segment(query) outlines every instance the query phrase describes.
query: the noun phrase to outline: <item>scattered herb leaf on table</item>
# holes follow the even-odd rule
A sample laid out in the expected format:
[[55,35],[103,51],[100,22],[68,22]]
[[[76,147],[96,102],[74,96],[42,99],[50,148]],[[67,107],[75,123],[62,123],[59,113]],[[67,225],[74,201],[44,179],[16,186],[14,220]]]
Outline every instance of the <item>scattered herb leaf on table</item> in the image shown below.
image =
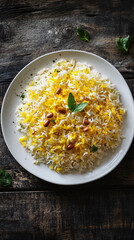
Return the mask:
[[90,40],[90,35],[88,31],[80,28],[78,26],[77,31],[77,35],[79,36],[80,40],[87,42]]
[[130,37],[128,34],[128,36],[124,38],[120,38],[117,40],[117,44],[118,48],[121,52],[126,53],[129,51],[130,45]]
[[12,184],[12,178],[8,172],[4,170],[0,170],[0,185],[4,187],[8,186]]

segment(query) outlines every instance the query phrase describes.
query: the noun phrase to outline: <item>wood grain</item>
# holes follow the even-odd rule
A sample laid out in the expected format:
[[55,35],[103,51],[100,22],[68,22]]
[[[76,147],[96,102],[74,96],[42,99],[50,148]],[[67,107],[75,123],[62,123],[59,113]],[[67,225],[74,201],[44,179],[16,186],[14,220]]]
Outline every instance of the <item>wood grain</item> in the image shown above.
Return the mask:
[[[133,36],[134,29],[133,24],[133,14],[131,14],[132,9],[124,2],[119,12],[117,9],[119,5],[119,1],[115,1],[105,5],[103,3],[99,5],[98,0],[91,4],[90,1],[79,1],[79,5],[73,4],[73,1],[65,1],[64,5],[62,1],[41,1],[41,4],[37,4],[35,1],[28,4],[24,1],[19,2],[15,5],[15,1],[11,1],[8,6],[5,0],[0,3],[0,16],[1,20],[0,27],[0,81],[11,81],[18,71],[22,69],[29,62],[39,56],[48,52],[63,49],[79,49],[95,53],[103,57],[109,61],[122,72],[134,73],[134,65],[133,61],[134,49],[133,45],[134,41]],[[125,36],[131,33],[131,49],[129,54],[125,55],[121,54],[117,48],[117,40],[119,36]],[[77,26],[87,29],[91,35],[91,39],[89,43],[81,42],[76,33]],[[8,13],[5,18],[6,11]]]
[[35,12],[40,13],[45,12],[45,14],[46,18],[47,18],[53,15],[53,16],[57,16],[59,17],[64,15],[75,14],[82,14],[90,16],[103,15],[104,9],[106,14],[110,14],[113,13],[118,15],[121,13],[125,13],[125,16],[129,16],[132,11],[133,13],[133,1],[130,0],[129,3],[125,1],[120,2],[119,0],[109,1],[110,2],[105,1],[101,2],[97,0],[85,0],[83,1],[79,0],[75,1],[69,0],[65,0],[64,3],[62,1],[58,0],[39,0],[38,2],[35,0],[28,0],[30,1],[22,0],[18,0],[16,3],[16,0],[9,1],[1,0],[0,4],[0,8],[1,16],[5,15],[6,12],[9,18],[22,14],[27,14],[31,12]]
[[[38,239],[57,240],[125,240],[133,240],[134,232],[134,206],[133,202],[134,196],[134,141],[127,154],[117,168],[108,175],[97,181],[78,186],[60,186],[48,183],[37,178],[29,173],[21,167],[11,155],[6,146],[0,130],[0,169],[8,170],[13,178],[13,182],[12,186],[5,188],[0,187],[0,240],[34,240]],[[125,1],[115,0],[83,0],[85,1],[59,0],[20,0],[0,0],[0,107],[7,88],[14,77],[27,63],[39,56],[48,52],[63,49],[79,49],[91,52],[101,56],[110,62],[121,72],[129,86],[134,97],[134,63],[133,59],[134,53],[134,4],[132,0]],[[129,53],[125,55],[119,52],[116,45],[118,37],[124,37],[129,34],[131,38],[131,47]],[[81,27],[89,31],[91,39],[88,43],[80,41],[76,33],[76,27]]]
[[0,193],[1,204],[2,208],[0,208],[0,239],[2,240],[11,239],[18,240],[26,238],[28,240],[35,239],[74,240],[72,239],[89,240],[102,240],[112,239],[131,240],[134,233],[134,213],[133,202],[134,194],[129,190],[116,190],[99,192],[91,191],[73,191],[67,190],[69,191],[43,192],[24,192]]

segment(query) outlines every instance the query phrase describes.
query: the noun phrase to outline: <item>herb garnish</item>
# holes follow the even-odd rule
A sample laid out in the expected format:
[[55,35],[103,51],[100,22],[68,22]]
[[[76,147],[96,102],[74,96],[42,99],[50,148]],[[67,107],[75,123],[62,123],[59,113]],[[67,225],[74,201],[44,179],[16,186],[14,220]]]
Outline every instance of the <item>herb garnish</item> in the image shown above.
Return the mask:
[[128,34],[128,36],[124,38],[120,38],[118,39],[117,44],[118,48],[121,52],[126,53],[129,51],[130,45],[130,37]]
[[69,93],[68,100],[68,104],[69,110],[73,112],[76,107],[76,102],[74,97],[72,93]]
[[94,145],[90,147],[90,152],[94,152],[93,153],[97,151],[98,149],[98,147]]
[[57,73],[61,71],[57,69],[54,69],[54,72],[58,72]]
[[12,184],[12,178],[8,172],[4,170],[0,170],[0,185],[4,187],[8,186]]
[[90,40],[90,36],[88,31],[80,28],[78,26],[77,31],[77,35],[79,36],[80,40],[87,42]]
[[54,119],[51,119],[51,122],[56,125],[56,123]]
[[68,106],[70,111],[74,112],[78,112],[83,110],[88,104],[87,102],[76,104],[75,98],[74,97],[72,93],[69,93],[68,100]]
[[25,97],[25,96],[23,93],[20,97],[22,98],[22,101]]

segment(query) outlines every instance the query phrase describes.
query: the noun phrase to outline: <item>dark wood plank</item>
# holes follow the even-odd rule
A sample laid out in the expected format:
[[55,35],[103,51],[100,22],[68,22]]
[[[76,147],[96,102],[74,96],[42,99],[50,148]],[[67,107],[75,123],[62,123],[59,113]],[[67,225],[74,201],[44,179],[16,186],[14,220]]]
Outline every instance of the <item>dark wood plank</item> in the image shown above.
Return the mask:
[[134,98],[134,79],[127,79],[126,81],[130,89],[133,96]]
[[16,192],[8,193],[0,193],[1,204],[0,213],[0,239],[3,240],[20,240],[24,239],[31,240],[39,239],[41,240],[45,239],[50,240],[50,239],[59,240],[72,240],[76,239],[83,240],[108,240],[106,239],[113,240],[117,239],[126,240],[132,240],[134,235],[134,209],[133,207],[134,191],[126,190],[118,190],[98,192],[92,191],[69,191],[45,192],[26,192],[14,193]]
[[[78,186],[60,186],[48,183],[35,177],[22,168],[11,155],[6,146],[0,130],[0,168],[8,170],[13,178],[13,186],[5,188],[0,187],[0,240],[20,240],[24,239],[31,240],[41,239],[68,240],[89,240],[132,240],[134,235],[134,210],[133,205],[134,193],[133,189],[134,185],[134,164],[133,160],[134,152],[134,141],[126,156],[116,169],[100,180],[90,183]],[[110,62],[123,74],[134,97],[134,63],[133,59],[134,53],[134,17],[133,12],[134,4],[132,0],[125,1],[113,0],[108,1],[106,0],[101,1],[95,0],[74,1],[70,0],[32,0],[28,1],[24,0],[14,0],[10,1],[0,0],[0,107],[7,87],[17,73],[29,62],[39,56],[48,52],[63,49],[79,49],[95,53],[106,59]],[[116,42],[119,36],[123,37],[129,34],[131,37],[131,45],[130,52],[125,55],[121,54],[117,49]],[[76,33],[76,29],[78,26],[86,29],[90,32],[91,38],[90,42],[86,43],[79,40]]]
[[94,0],[85,0],[83,1],[79,0],[75,1],[69,0],[65,0],[64,2],[60,0],[38,0],[38,2],[35,0],[30,1],[22,0],[18,0],[16,3],[16,0],[8,1],[7,5],[7,1],[1,0],[0,5],[0,9],[1,17],[6,14],[8,18],[14,17],[16,15],[26,14],[33,13],[38,13],[45,12],[45,17],[47,18],[52,16],[52,15],[56,17],[57,16],[69,15],[71,14],[75,15],[80,13],[88,16],[92,16],[103,15],[103,14],[105,10],[105,14],[109,14],[112,12],[119,15],[120,11],[122,14],[129,15],[133,10],[133,1],[129,0],[129,4],[125,1],[120,2],[119,0],[109,1],[107,2],[106,0],[102,1]]
[[[109,61],[122,72],[126,72],[133,73],[134,77],[134,64],[133,60],[134,50],[134,45],[133,32],[134,32],[132,8],[132,0],[129,5],[124,0],[122,4],[118,1],[105,1],[100,3],[99,1],[57,1],[35,1],[28,3],[24,1],[9,1],[8,5],[6,1],[1,1],[0,6],[0,16],[1,20],[0,29],[0,81],[11,81],[12,79],[17,73],[23,67],[29,62],[42,54],[53,51],[63,49],[79,49],[95,53],[105,58]],[[131,34],[131,46],[130,53],[126,55],[120,53],[117,48],[116,43],[119,36],[126,36],[127,34]],[[77,26],[85,28],[90,32],[91,38],[90,42],[87,43],[80,41],[76,33]]]

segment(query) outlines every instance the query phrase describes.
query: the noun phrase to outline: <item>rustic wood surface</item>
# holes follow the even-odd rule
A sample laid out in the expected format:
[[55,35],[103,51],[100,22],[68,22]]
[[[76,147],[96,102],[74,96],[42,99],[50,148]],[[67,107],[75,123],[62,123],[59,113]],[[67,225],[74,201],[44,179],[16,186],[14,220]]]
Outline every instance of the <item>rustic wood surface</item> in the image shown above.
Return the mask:
[[[37,178],[29,173],[20,166],[11,155],[6,146],[0,130],[0,169],[8,170],[13,178],[13,182],[12,186],[6,188],[0,187],[0,239],[5,240],[11,239],[16,240],[26,239],[30,240],[37,239],[42,239],[89,240],[108,240],[134,240],[134,206],[133,202],[134,196],[134,144],[133,142],[127,154],[117,168],[109,174],[101,179],[94,182],[78,186],[60,186],[48,183]],[[129,86],[134,97],[134,4],[133,0],[124,1],[112,0],[107,1],[91,0],[63,0],[37,0],[20,0],[16,1],[0,0],[0,106],[5,93],[10,83],[16,74],[29,62],[39,56],[48,52],[63,49],[79,49],[91,52],[97,54],[106,59],[110,62],[121,72]],[[118,37],[126,37],[129,33],[131,37],[131,46],[130,51],[126,56],[118,51],[116,44]],[[90,32],[91,40],[87,43],[80,41],[76,34],[76,27],[78,26],[86,29]]]

